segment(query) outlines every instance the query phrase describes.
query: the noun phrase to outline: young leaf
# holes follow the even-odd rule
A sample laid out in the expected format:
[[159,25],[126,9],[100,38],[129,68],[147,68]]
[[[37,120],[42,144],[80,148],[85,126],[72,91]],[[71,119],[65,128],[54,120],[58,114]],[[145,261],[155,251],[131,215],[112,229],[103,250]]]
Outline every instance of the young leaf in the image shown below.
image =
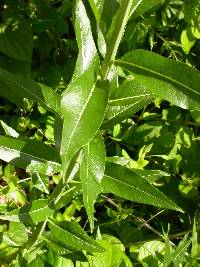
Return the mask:
[[24,99],[26,98],[34,101],[41,104],[49,109],[53,112],[60,114],[60,97],[54,90],[47,86],[36,82],[32,79],[28,77],[23,77],[23,78],[15,75],[5,70],[1,69],[0,70],[0,95],[17,105],[24,106]]
[[59,156],[55,149],[35,140],[25,139],[19,139],[11,137],[0,136],[0,159],[20,168],[26,169],[28,167],[29,171],[38,171],[39,173],[48,174],[59,171],[61,165]]
[[50,217],[53,213],[54,211],[49,208],[48,205],[48,200],[44,199],[40,199],[40,200],[33,201],[32,203],[28,205],[23,207],[6,213],[2,215],[0,215],[0,219],[2,220],[6,220],[16,222],[21,222],[31,224],[35,224],[43,221]]
[[83,192],[83,199],[90,223],[91,231],[93,231],[94,225],[94,205],[98,195],[100,193],[101,189],[100,185],[97,183],[101,182],[102,177],[103,178],[105,166],[105,149],[101,134],[99,133],[83,148],[84,152],[84,156],[81,162],[80,167],[80,176],[82,184]]
[[89,237],[77,223],[62,222],[56,223],[52,221],[49,221],[48,225],[53,236],[60,242],[72,249],[78,250],[80,251],[84,250],[91,253],[96,252],[103,252],[104,250],[101,246],[96,243],[93,239]]
[[150,184],[143,178],[139,175],[127,168],[113,163],[106,163],[106,170],[105,175],[101,183],[102,187],[107,191],[115,194],[126,199],[140,203],[152,205],[159,207],[171,209],[179,211],[183,211],[176,204],[169,199],[161,192],[156,188]]
[[72,157],[77,153],[80,148],[88,143],[93,137],[99,128],[104,117],[105,110],[107,105],[108,97],[107,82],[101,82],[95,79],[94,74],[91,69],[86,71],[83,75],[79,77],[70,84],[67,91],[64,94],[61,101],[64,120],[63,131],[62,136],[61,155],[63,162],[63,172],[65,177],[66,171]]
[[17,18],[12,17],[8,17],[4,24],[1,24],[0,39],[0,51],[5,54],[14,59],[16,59],[24,61],[31,61],[32,57],[33,40],[31,27],[27,20],[25,20],[22,16]]
[[128,53],[119,60],[116,60],[116,64],[120,66],[128,71],[133,74],[137,81],[148,89],[155,96],[169,101],[173,104],[185,109],[199,110],[200,108],[199,101],[200,103],[200,90],[198,85],[200,82],[200,74],[196,71],[190,67],[183,63],[174,61],[174,60],[167,59],[155,53],[143,50],[135,50],[135,51]]

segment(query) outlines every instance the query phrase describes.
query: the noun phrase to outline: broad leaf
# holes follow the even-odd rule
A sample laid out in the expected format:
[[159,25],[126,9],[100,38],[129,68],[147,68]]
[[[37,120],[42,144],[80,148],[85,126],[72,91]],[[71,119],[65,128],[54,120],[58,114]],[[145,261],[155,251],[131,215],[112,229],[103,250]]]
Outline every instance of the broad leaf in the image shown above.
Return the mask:
[[79,250],[81,251],[84,250],[91,253],[96,252],[103,252],[104,250],[101,246],[96,243],[93,239],[89,237],[77,223],[62,222],[56,223],[52,221],[49,221],[48,225],[53,236],[60,242],[72,249]]
[[34,101],[37,103],[39,103],[54,112],[60,113],[60,97],[54,90],[47,86],[36,82],[32,79],[28,77],[23,77],[23,78],[15,75],[5,70],[1,69],[0,70],[0,95],[17,105],[24,106],[24,102],[26,98]]
[[48,205],[48,200],[44,199],[40,199],[40,200],[33,201],[32,203],[28,205],[23,207],[6,213],[2,215],[0,215],[0,219],[2,220],[6,220],[16,222],[21,222],[31,224],[35,224],[43,221],[50,217],[54,212],[54,211],[49,208]]
[[61,153],[63,164],[63,175],[65,179],[67,169],[71,160],[81,147],[87,144],[93,137],[97,131],[104,117],[108,99],[108,87],[107,82],[99,82],[96,76],[96,72],[99,68],[98,56],[90,27],[90,25],[85,8],[81,0],[77,0],[75,11],[76,17],[76,36],[79,47],[79,54],[76,67],[75,74],[73,74],[79,78],[73,78],[67,89],[64,92],[61,103],[62,112],[64,120],[62,136]]
[[33,43],[32,30],[30,25],[27,20],[26,20],[22,17],[15,18],[9,17],[8,17],[4,24],[1,24],[0,29],[0,51],[5,54],[14,59],[16,59],[24,61],[28,61],[30,62],[32,58],[32,51]]
[[200,108],[199,101],[200,103],[200,91],[199,87],[200,79],[200,74],[196,71],[190,67],[183,63],[174,61],[174,60],[167,59],[155,53],[143,50],[136,50],[127,54],[119,60],[116,61],[116,64],[119,65],[134,75],[135,79],[141,84],[150,90],[155,97],[158,97],[169,101],[173,104],[185,109],[195,109],[199,110]]
[[9,245],[12,246],[17,247],[23,245],[24,243],[28,241],[28,235],[26,227],[21,223],[17,222],[10,222],[9,226],[9,230],[7,232],[3,233],[3,241]]
[[152,205],[160,207],[165,208],[181,211],[179,207],[156,188],[150,184],[142,177],[131,170],[125,167],[116,164],[110,163],[106,163],[106,172],[101,184],[106,191],[113,193],[119,196],[132,201],[140,203]]
[[86,145],[93,137],[97,131],[100,126],[104,116],[105,111],[107,104],[108,97],[107,82],[102,82],[95,80],[94,73],[90,70],[86,72],[69,85],[68,90],[64,94],[61,102],[62,106],[62,110],[64,119],[62,144],[61,149],[61,154],[63,162],[64,174],[72,158],[82,146]]
[[94,205],[98,195],[100,193],[101,189],[100,185],[97,183],[101,181],[102,177],[103,178],[105,166],[105,149],[101,134],[99,132],[84,148],[84,156],[81,162],[80,169],[80,176],[82,184],[83,192],[83,197],[84,205],[86,209],[90,223],[91,231],[93,231],[94,225]]
[[59,156],[54,148],[48,146],[41,142],[35,140],[25,139],[19,139],[11,137],[0,136],[0,159],[20,168],[26,169],[26,167],[28,171],[38,171],[39,173],[48,174],[46,175],[56,172],[60,170],[60,160]]

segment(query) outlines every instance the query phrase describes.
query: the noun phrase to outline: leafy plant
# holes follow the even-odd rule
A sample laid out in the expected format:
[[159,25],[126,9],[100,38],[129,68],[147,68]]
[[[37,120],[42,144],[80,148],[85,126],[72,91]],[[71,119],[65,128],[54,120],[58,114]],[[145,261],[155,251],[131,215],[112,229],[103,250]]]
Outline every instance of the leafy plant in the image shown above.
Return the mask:
[[[183,266],[179,264],[198,261],[196,222],[193,227],[191,258],[188,254],[191,241],[187,234],[177,245],[168,240],[176,234],[162,234],[150,226],[146,221],[134,214],[134,206],[141,205],[142,209],[158,207],[164,211],[171,210],[185,222],[184,212],[191,203],[184,200],[198,198],[199,180],[197,166],[189,168],[191,157],[195,160],[199,145],[198,133],[193,134],[191,126],[199,127],[200,79],[199,72],[187,64],[164,57],[143,47],[137,48],[137,41],[133,46],[127,35],[133,25],[133,36],[137,33],[138,21],[159,12],[177,15],[178,11],[170,6],[182,3],[166,3],[160,0],[82,1],[36,1],[4,1],[0,39],[0,94],[3,100],[3,112],[9,114],[1,117],[0,158],[3,162],[2,175],[0,217],[2,222],[1,233],[2,238],[0,260],[2,266],[130,266],[136,261],[144,266]],[[142,245],[134,246],[128,245],[128,235],[123,241],[129,246],[129,252],[120,239],[119,227],[124,232],[129,226],[131,231],[138,231],[144,226],[163,240],[146,240]],[[105,207],[103,216],[112,218],[114,225],[118,224],[117,237],[104,229],[105,222],[94,218],[95,206],[98,211],[98,205]],[[193,31],[193,35],[198,38],[198,26],[194,15],[198,8],[195,4],[193,14],[187,14],[186,2],[185,21]],[[184,52],[188,54],[191,47],[184,43],[182,31],[181,40]],[[138,43],[143,44],[150,28],[150,24],[146,29],[143,39],[138,37]],[[178,127],[177,123],[184,124],[186,116],[192,124]],[[72,10],[76,43],[70,19]],[[138,226],[127,225],[133,219]],[[151,109],[161,109],[155,114]],[[109,147],[109,139],[114,147]],[[137,120],[134,124],[133,115]],[[172,126],[171,116],[174,120]],[[164,232],[166,226],[163,222]]]

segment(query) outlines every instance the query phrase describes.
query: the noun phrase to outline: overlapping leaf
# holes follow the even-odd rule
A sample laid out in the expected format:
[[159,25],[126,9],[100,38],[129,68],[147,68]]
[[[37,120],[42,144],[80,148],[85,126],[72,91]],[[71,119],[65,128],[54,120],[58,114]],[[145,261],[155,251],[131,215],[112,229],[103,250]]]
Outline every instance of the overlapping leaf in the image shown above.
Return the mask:
[[[76,33],[80,51],[77,62],[77,65],[75,73],[75,77],[69,85],[63,94],[61,104],[64,121],[62,135],[61,154],[63,162],[63,170],[64,176],[71,160],[80,148],[88,143],[93,137],[97,131],[103,119],[108,99],[108,88],[107,82],[99,82],[95,73],[99,68],[98,57],[91,31],[89,21],[82,1],[77,1],[75,13],[78,21],[76,28]],[[86,20],[87,24],[87,27],[83,27]]]
[[31,224],[36,224],[36,223],[44,221],[51,216],[54,212],[54,211],[49,208],[48,205],[48,200],[46,199],[40,199],[35,201],[34,201],[30,204],[21,208],[11,211],[2,215],[0,213],[0,219],[3,220],[11,221],[16,222],[21,222]]
[[136,50],[129,53],[124,56],[119,60],[116,61],[116,63],[128,71],[132,73],[137,81],[148,89],[155,96],[167,100],[176,105],[182,108],[194,110],[200,110],[200,91],[199,87],[200,79],[200,74],[196,71],[190,67],[183,63],[168,59],[165,58],[157,54],[148,51],[142,50]]
[[0,136],[0,159],[5,161],[13,165],[24,169],[28,168],[29,171],[36,171],[43,174],[50,174],[59,171],[61,165],[59,156],[54,148],[52,148],[39,141],[27,139],[19,139],[11,137]]
[[34,101],[41,104],[49,109],[54,112],[60,113],[60,97],[54,90],[47,86],[36,82],[32,79],[28,77],[24,77],[22,78],[2,69],[0,69],[0,95],[17,105],[24,106],[24,101],[26,98]]
[[56,223],[52,221],[49,221],[48,225],[50,229],[51,234],[58,240],[62,243],[69,247],[69,249],[73,249],[81,251],[84,250],[91,253],[96,252],[103,252],[104,250],[101,246],[96,243],[93,239],[88,236],[80,226],[76,223],[62,222],[58,222]]
[[126,199],[145,204],[147,204],[170,209],[182,211],[179,207],[156,188],[150,184],[143,178],[131,170],[125,167],[123,167],[117,164],[111,163],[106,163],[106,172],[101,184],[106,191],[111,192],[117,195]]
[[103,178],[105,166],[105,149],[101,134],[99,132],[84,148],[84,156],[81,163],[80,168],[80,176],[82,183],[84,204],[87,212],[90,223],[91,230],[93,230],[94,226],[94,204],[99,193],[100,193],[101,189],[100,185],[98,184],[101,180]]

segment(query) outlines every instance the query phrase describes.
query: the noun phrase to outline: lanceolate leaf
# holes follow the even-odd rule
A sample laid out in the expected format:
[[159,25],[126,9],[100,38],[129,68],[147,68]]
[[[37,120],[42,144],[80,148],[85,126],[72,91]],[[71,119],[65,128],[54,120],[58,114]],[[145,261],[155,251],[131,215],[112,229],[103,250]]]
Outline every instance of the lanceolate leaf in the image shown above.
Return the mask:
[[0,159],[5,161],[15,166],[25,169],[27,168],[31,171],[38,171],[39,173],[48,174],[59,171],[61,165],[59,156],[54,148],[48,146],[41,142],[35,140],[25,139],[19,139],[11,137],[0,136]]
[[[98,56],[92,34],[90,25],[90,21],[88,17],[82,0],[78,0],[76,1],[75,12],[75,30],[79,51],[78,60],[77,58],[76,67],[74,73],[74,77],[80,76],[82,74],[91,66],[98,66],[99,61]],[[95,3],[94,6],[95,8]]]
[[80,148],[88,143],[93,137],[99,128],[104,117],[105,110],[107,105],[108,97],[107,82],[101,82],[95,79],[94,74],[90,69],[81,76],[75,80],[69,85],[68,90],[64,94],[61,102],[64,121],[62,137],[61,155],[63,160],[63,168],[65,173],[70,161],[75,154]]
[[84,250],[91,253],[96,252],[103,252],[104,250],[101,246],[96,243],[93,239],[89,237],[77,223],[62,222],[56,223],[52,221],[49,221],[48,225],[50,229],[52,235],[60,242],[69,247],[69,249],[73,249],[81,251]]
[[106,191],[113,193],[117,195],[126,199],[134,201],[140,203],[152,205],[160,207],[165,208],[181,211],[181,209],[161,192],[156,188],[150,184],[142,177],[131,170],[125,167],[112,163],[106,163],[106,172],[101,184]]
[[36,223],[44,221],[52,215],[54,211],[49,208],[48,205],[48,200],[46,199],[42,199],[34,201],[32,203],[28,205],[18,209],[16,209],[12,211],[2,215],[0,215],[0,219],[3,220],[11,221],[16,222],[21,222],[31,224],[36,224]]
[[119,60],[116,61],[116,63],[133,74],[136,79],[139,83],[143,85],[151,91],[154,96],[167,100],[176,105],[186,109],[199,110],[200,108],[199,101],[200,103],[200,91],[199,87],[200,79],[200,74],[196,71],[190,67],[183,63],[174,61],[174,60],[167,59],[157,54],[148,51],[142,50],[136,50],[127,54]]
[[97,183],[101,181],[102,177],[103,178],[105,166],[105,149],[101,134],[99,132],[84,148],[84,156],[81,162],[80,169],[80,176],[82,183],[84,204],[87,212],[90,223],[91,231],[93,231],[94,225],[94,205],[98,195],[100,193],[101,189],[100,185]]
[[54,90],[47,86],[36,82],[32,79],[28,77],[24,77],[22,78],[2,69],[0,69],[0,95],[17,105],[24,106],[24,102],[25,98],[29,99],[41,104],[49,109],[54,112],[60,113],[60,97]]

